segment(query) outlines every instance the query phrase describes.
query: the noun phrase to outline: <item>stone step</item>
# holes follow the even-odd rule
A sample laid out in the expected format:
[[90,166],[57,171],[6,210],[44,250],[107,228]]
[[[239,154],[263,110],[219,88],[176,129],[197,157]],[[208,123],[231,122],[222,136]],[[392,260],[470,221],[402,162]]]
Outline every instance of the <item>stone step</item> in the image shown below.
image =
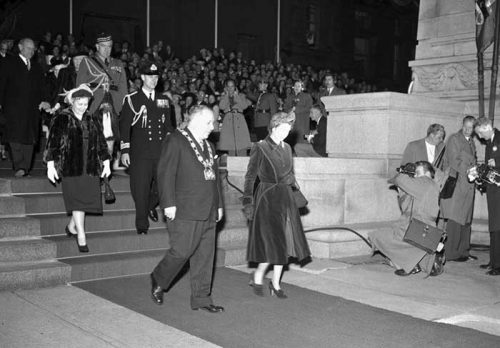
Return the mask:
[[[61,192],[61,186],[59,183],[56,185],[52,184],[45,176],[37,177],[31,177],[20,179],[14,179],[10,180],[10,189],[9,193],[20,194],[28,194],[48,192],[49,193],[57,192]],[[117,192],[130,191],[129,179],[128,175],[115,175],[110,179],[110,184],[113,190]]]
[[28,289],[44,287],[50,287],[65,284],[70,281],[71,273],[71,268],[66,264],[53,260],[47,260],[36,262],[0,262],[0,291],[9,291],[23,289]]
[[0,217],[17,216],[25,214],[25,203],[23,199],[17,197],[11,196],[5,195],[7,196],[0,196]]
[[9,178],[13,179],[20,180],[30,179],[30,177],[42,177],[46,176],[46,168],[34,168],[30,171],[30,175],[29,177],[15,178],[14,176],[15,172],[10,168],[0,168],[0,177],[5,178]]
[[[24,198],[25,204],[25,210],[27,214],[59,213],[66,212],[62,193],[57,192],[53,193],[24,194],[16,197]],[[102,195],[102,201],[104,213],[111,210],[130,209],[134,209],[135,207],[131,194],[128,192],[115,192],[116,200],[113,204],[106,204]]]
[[248,235],[249,231],[248,227],[226,227],[218,232],[218,236],[217,240],[219,244],[224,245],[234,244],[238,244],[242,242],[246,243],[248,239]]
[[[131,209],[124,209],[120,210],[113,210],[107,211],[102,215],[87,215],[85,219],[85,228],[86,232],[91,232],[113,230],[130,230],[135,229],[135,210]],[[56,235],[65,234],[65,227],[68,223],[70,218],[66,213],[52,213],[48,214],[32,214],[29,216],[40,220],[40,232],[42,236]],[[160,227],[164,227],[163,216],[159,213],[159,222],[154,222],[150,221],[150,228]]]
[[40,225],[39,220],[27,217],[12,217],[10,218],[0,218],[0,240],[3,238],[12,238],[40,236]]
[[56,257],[56,244],[49,241],[37,238],[22,238],[24,239],[10,240],[5,240],[0,243],[0,262],[15,262],[32,261],[52,259]]
[[375,222],[373,223],[366,223],[343,225],[335,226],[340,229],[330,229],[307,232],[308,229],[306,228],[306,237],[313,257],[320,258],[327,258],[329,259],[362,255],[371,254],[371,247],[363,241],[359,236],[349,231],[341,228],[349,228],[359,233],[366,238],[370,232],[383,229],[390,233],[390,228],[394,222]]
[[[147,235],[138,235],[135,229],[131,230],[106,231],[86,233],[87,243],[90,250],[89,255],[145,250],[163,248],[167,249],[169,246],[169,238],[166,228],[157,227],[149,230]],[[75,238],[70,238],[65,235],[57,235],[43,238],[57,244],[57,258],[77,257],[82,255],[78,250]]]
[[[41,157],[42,156],[36,156],[33,162],[32,168],[46,168],[46,166]],[[0,169],[8,169],[12,170],[12,162],[9,160],[3,160],[1,161],[0,162]]]
[[239,241],[226,244],[220,244],[217,249],[216,262],[217,266],[231,266],[242,265],[247,263],[246,259],[247,243],[246,241]]
[[224,215],[222,223],[222,227],[225,228],[240,227],[247,226],[247,219],[243,213],[241,205],[226,205],[224,211]]

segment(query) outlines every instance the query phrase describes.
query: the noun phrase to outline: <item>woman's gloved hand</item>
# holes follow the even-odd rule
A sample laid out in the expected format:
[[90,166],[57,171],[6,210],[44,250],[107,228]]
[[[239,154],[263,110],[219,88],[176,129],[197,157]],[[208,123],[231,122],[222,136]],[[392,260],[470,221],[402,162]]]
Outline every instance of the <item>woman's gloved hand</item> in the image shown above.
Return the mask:
[[55,184],[58,179],[59,181],[59,177],[57,171],[55,167],[54,161],[51,161],[47,162],[47,176],[49,180],[50,181]]

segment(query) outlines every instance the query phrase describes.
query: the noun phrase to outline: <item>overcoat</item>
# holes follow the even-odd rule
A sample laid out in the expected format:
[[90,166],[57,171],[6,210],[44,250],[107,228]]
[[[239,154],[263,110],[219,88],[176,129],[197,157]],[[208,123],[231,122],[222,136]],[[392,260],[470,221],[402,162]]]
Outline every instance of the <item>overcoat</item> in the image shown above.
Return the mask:
[[25,63],[19,55],[6,57],[0,66],[0,102],[6,121],[3,141],[26,144],[33,144],[38,141],[40,130],[40,112],[38,107],[43,98],[43,80],[41,67],[37,64],[35,60],[31,60],[31,69],[28,70]]
[[[110,158],[100,124],[93,116],[86,112],[83,116],[81,121],[75,116],[72,110],[69,108],[58,113],[53,120],[51,125],[44,155],[44,162],[54,161],[59,174],[63,177],[79,176],[85,174],[93,176],[100,176],[102,168],[102,162]],[[83,152],[83,124],[85,123],[88,130],[88,143],[86,164],[86,168],[83,168],[84,163]]]
[[[490,183],[487,187],[488,218],[489,224],[489,231],[491,232],[500,230],[500,215],[499,211],[500,203],[500,187],[499,187]],[[491,140],[487,141],[485,152],[485,163],[488,163],[489,159],[495,159],[496,165],[494,168],[498,171],[500,171],[500,132],[497,128],[494,131],[494,137],[492,141]]]
[[430,273],[435,258],[435,254],[428,254],[424,251],[403,241],[403,238],[410,221],[411,216],[427,224],[434,226],[439,210],[438,202],[439,190],[438,184],[432,179],[428,177],[421,177],[413,178],[399,173],[394,180],[395,185],[410,199],[400,201],[402,213],[401,217],[392,227],[390,232],[383,230],[378,230],[369,234],[369,238],[372,243],[373,250],[377,250],[387,256],[396,267],[404,269],[408,273],[412,271],[415,266],[419,264],[425,272]]
[[233,150],[235,151],[250,148],[251,145],[249,131],[243,112],[251,103],[243,94],[235,94],[231,102],[230,96],[226,94],[220,99],[219,107],[223,115],[223,119],[222,128],[220,133],[219,150]]
[[274,94],[268,92],[264,92],[259,95],[255,107],[254,123],[254,127],[268,127],[271,116],[276,113],[278,109],[278,105],[276,97]]
[[455,189],[451,198],[441,200],[441,214],[443,218],[452,220],[462,225],[470,223],[472,219],[474,203],[475,187],[475,183],[470,183],[467,177],[467,170],[476,164],[476,149],[471,137],[468,142],[461,130],[455,134],[451,135],[447,143],[444,156],[446,165],[450,168],[449,175],[457,178]]
[[[310,252],[303,230],[299,212],[292,195],[292,185],[296,185],[295,176],[293,170],[292,154],[290,146],[283,142],[283,146],[277,144],[269,137],[253,145],[245,178],[243,204],[254,206],[254,214],[250,226],[247,250],[247,258],[249,262],[280,264],[287,264],[289,256],[301,260],[309,256]],[[256,189],[253,188],[258,177],[260,181]]]

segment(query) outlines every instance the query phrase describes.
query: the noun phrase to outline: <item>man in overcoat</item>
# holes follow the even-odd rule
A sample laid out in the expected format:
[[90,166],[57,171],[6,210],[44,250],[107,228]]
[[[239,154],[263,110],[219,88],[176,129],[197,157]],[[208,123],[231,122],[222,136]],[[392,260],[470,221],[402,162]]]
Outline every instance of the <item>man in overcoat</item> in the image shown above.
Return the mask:
[[447,220],[446,225],[447,239],[445,243],[445,254],[447,260],[461,262],[469,260],[470,240],[475,191],[475,184],[468,181],[467,170],[476,164],[476,150],[472,136],[475,118],[472,116],[466,116],[463,120],[462,130],[450,136],[446,146],[444,162],[449,170],[449,176],[456,178],[456,185],[451,198],[445,199],[441,199],[441,217]]
[[142,65],[140,71],[143,84],[142,89],[126,96],[120,119],[121,142],[120,146],[122,163],[129,168],[131,192],[135,203],[136,211],[136,228],[138,234],[147,234],[149,227],[148,215],[154,221],[158,220],[156,209],[158,202],[157,178],[156,177],[162,142],[173,129],[170,122],[170,105],[167,97],[155,92],[155,88],[158,82],[159,69],[153,62]]
[[222,218],[223,212],[222,194],[214,147],[206,140],[213,129],[213,112],[208,106],[195,106],[190,109],[187,128],[169,134],[163,144],[160,160],[158,164],[158,184],[161,206],[167,219],[167,228],[169,235],[170,248],[151,274],[152,287],[151,294],[153,301],[158,304],[163,304],[163,290],[168,289],[183,266],[189,259],[191,282],[191,309],[196,310],[200,309],[212,313],[222,312],[224,308],[213,304],[211,296],[212,276],[216,243],[216,222]]
[[34,145],[38,142],[40,130],[40,109],[46,110],[50,108],[49,104],[43,100],[43,81],[42,70],[36,61],[31,59],[35,52],[35,45],[32,39],[26,38],[20,40],[18,47],[20,52],[18,55],[8,56],[1,65],[0,70],[0,107],[5,116],[6,122],[4,136],[4,141],[10,144],[12,162],[16,177],[28,176],[32,163]]
[[296,117],[296,121],[293,129],[286,141],[293,147],[294,147],[296,143],[306,143],[305,135],[310,133],[310,124],[309,113],[313,103],[311,95],[304,91],[304,85],[302,81],[298,80],[294,82],[293,89],[293,93],[288,96],[285,101],[284,108],[287,113],[294,112]]
[[[499,212],[500,202],[500,187],[494,184],[488,184],[487,189],[488,217],[490,237],[490,261],[487,265],[482,265],[482,268],[491,268],[486,274],[493,275],[500,275],[500,216]],[[474,124],[474,129],[478,137],[486,141],[485,158],[485,163],[492,167],[497,171],[500,171],[500,131],[492,126],[492,121],[485,117],[479,117]]]

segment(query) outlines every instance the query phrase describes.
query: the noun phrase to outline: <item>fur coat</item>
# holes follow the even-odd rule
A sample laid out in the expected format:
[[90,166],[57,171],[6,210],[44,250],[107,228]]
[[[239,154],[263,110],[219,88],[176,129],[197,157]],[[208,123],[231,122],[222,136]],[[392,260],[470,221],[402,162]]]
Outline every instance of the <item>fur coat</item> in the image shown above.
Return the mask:
[[[52,122],[46,147],[44,154],[44,162],[54,161],[59,174],[63,177],[74,176],[79,176],[85,174],[93,176],[97,176],[101,174],[102,166],[102,162],[110,158],[100,123],[92,116],[86,112],[83,116],[81,121],[75,116],[72,110],[69,108],[62,111],[56,116]],[[88,146],[86,150],[86,159],[84,159],[84,148],[83,134],[84,126],[88,131]]]

